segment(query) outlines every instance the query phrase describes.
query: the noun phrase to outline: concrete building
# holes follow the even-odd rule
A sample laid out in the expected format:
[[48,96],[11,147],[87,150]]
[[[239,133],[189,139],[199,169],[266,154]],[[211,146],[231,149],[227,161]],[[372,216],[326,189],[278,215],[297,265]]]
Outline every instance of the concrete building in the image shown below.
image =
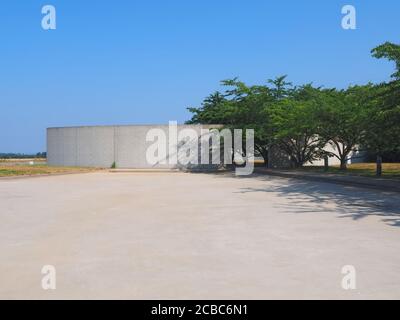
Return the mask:
[[[52,166],[66,166],[97,167],[110,168],[115,162],[116,168],[130,168],[147,169],[154,168],[161,169],[176,168],[177,164],[170,164],[168,160],[153,164],[149,163],[146,157],[147,149],[155,142],[147,141],[146,137],[150,130],[158,130],[164,132],[168,142],[170,139],[170,127],[167,125],[129,125],[125,126],[96,126],[74,127],[47,128],[47,156],[48,164]],[[177,134],[187,129],[193,129],[200,137],[202,129],[210,129],[218,127],[209,125],[179,125],[177,128]],[[178,148],[185,141],[177,141]],[[168,153],[168,146],[167,149],[167,158],[174,156]]]
[[[277,169],[282,168],[289,168],[293,165],[288,155],[281,150],[277,147],[272,147],[269,151],[268,160],[269,164],[269,168],[273,168]],[[365,152],[351,152],[348,157],[347,164],[361,163],[365,161],[366,156]],[[324,166],[325,161],[322,157],[321,159],[317,159],[312,162],[308,162],[303,165],[306,166]],[[340,166],[340,161],[336,156],[331,156],[328,160],[329,166]],[[332,144],[328,143],[323,149],[327,152],[334,154],[338,154],[337,150]]]

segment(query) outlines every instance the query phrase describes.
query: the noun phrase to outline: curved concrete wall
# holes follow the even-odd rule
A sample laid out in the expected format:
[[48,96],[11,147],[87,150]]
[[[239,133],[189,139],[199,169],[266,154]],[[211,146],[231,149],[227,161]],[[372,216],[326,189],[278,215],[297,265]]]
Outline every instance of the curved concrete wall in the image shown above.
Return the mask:
[[[177,166],[167,164],[165,165],[159,164],[155,166],[150,164],[146,160],[146,150],[154,142],[146,142],[146,136],[149,130],[154,129],[162,129],[165,133],[168,140],[169,125],[135,125],[133,126],[106,126],[51,128],[47,129],[47,159],[49,165],[58,166],[104,167],[109,168],[115,162],[118,168],[172,168]],[[186,125],[179,125],[178,131],[189,128],[194,130],[200,135],[201,129],[217,128],[214,126]]]

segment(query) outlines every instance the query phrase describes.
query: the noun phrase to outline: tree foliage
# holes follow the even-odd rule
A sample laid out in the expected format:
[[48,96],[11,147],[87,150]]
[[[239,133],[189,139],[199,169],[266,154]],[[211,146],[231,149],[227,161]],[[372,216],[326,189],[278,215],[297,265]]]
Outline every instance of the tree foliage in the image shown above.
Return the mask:
[[367,133],[364,142],[365,146],[371,151],[380,155],[385,152],[400,151],[400,46],[389,42],[372,49],[372,55],[379,59],[384,58],[395,62],[396,67],[396,71],[392,76],[392,81],[376,85],[374,89],[375,91],[374,102],[370,109],[368,126],[366,126]]
[[[342,169],[346,169],[346,164],[350,155],[362,149],[378,154],[400,149],[400,45],[386,42],[370,51],[374,57],[395,62],[396,70],[390,82],[377,84],[357,85],[343,89],[315,87],[311,84],[295,86],[283,76],[268,80],[264,85],[248,85],[236,78],[222,81],[225,92],[216,92],[207,97],[200,107],[188,108],[193,115],[188,123],[221,124],[228,128],[246,129],[250,128],[255,130],[255,149],[267,161],[269,151],[274,145],[285,153],[294,166],[298,167],[326,156],[337,157],[340,161]],[[323,149],[328,143],[336,152],[328,152]]]

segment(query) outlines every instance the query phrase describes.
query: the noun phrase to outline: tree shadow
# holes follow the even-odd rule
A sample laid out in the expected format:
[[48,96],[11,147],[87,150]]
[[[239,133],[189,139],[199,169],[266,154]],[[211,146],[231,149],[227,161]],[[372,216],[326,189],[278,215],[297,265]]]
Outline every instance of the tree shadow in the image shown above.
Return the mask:
[[309,181],[300,179],[273,177],[268,175],[256,174],[246,177],[238,177],[231,173],[221,173],[214,176],[217,177],[230,177],[234,179],[255,179],[259,181],[265,181],[266,185],[258,188],[252,187],[245,187],[236,192],[243,194],[259,192],[276,194],[279,197],[283,197],[286,201],[276,205],[283,208],[289,212],[294,213],[327,213],[338,214],[340,218],[350,218],[356,221],[371,216],[381,217],[383,222],[395,227],[400,227],[400,194],[395,192],[388,192],[357,187],[352,187],[333,183]]

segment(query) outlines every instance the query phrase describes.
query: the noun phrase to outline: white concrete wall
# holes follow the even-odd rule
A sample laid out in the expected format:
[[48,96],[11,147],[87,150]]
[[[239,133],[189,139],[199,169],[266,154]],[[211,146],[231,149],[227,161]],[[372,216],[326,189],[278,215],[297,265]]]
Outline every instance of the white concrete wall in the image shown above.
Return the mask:
[[[364,162],[365,157],[365,153],[359,153],[351,152],[348,157],[348,161],[347,162],[348,164]],[[332,145],[328,143],[324,148],[325,151],[333,153],[337,155],[338,155],[337,148]],[[336,157],[334,156],[329,158],[329,165],[334,166],[339,166],[340,164],[340,160]],[[320,159],[318,160],[312,162],[314,163],[306,163],[305,166],[324,166],[324,159]]]
[[[291,166],[288,155],[278,148],[273,146],[270,151],[269,156],[270,168],[287,168]],[[348,164],[357,163],[363,162],[365,158],[365,154],[361,152],[362,153],[355,153],[351,152],[348,157]],[[324,166],[324,158],[318,159],[312,162],[305,163],[304,166]],[[340,161],[337,157],[333,156],[329,158],[329,166],[340,166]],[[324,148],[325,151],[333,153],[338,154],[337,149],[330,144],[327,144]]]
[[[58,166],[104,167],[109,169],[115,161],[117,168],[173,168],[177,165],[166,164],[150,165],[146,159],[146,154],[147,148],[154,142],[146,142],[146,136],[150,129],[160,129],[164,131],[168,142],[169,136],[169,125],[137,125],[133,126],[104,126],[82,127],[48,128],[47,133],[47,156],[49,165]],[[194,129],[200,137],[201,129],[209,129],[219,127],[217,126],[183,125],[178,125],[178,132],[184,129]]]

